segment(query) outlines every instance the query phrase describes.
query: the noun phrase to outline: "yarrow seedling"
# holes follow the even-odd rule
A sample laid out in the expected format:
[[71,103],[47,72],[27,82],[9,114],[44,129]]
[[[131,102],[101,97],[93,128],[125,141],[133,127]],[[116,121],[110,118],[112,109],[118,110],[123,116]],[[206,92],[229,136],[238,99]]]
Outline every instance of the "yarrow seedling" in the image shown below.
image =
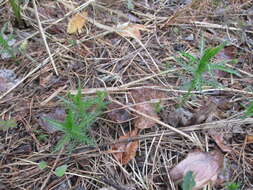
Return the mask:
[[[193,77],[191,81],[188,85],[188,89],[186,94],[184,95],[183,99],[182,104],[188,99],[191,94],[192,91],[195,90],[201,91],[204,84],[215,86],[215,87],[220,84],[217,81],[214,77],[215,76],[213,71],[215,70],[219,70],[232,74],[239,76],[240,76],[240,74],[234,70],[229,68],[225,66],[225,63],[232,60],[226,60],[221,62],[215,63],[212,62],[212,59],[225,47],[226,43],[222,43],[222,44],[218,46],[213,48],[209,48],[205,49],[204,44],[204,39],[203,36],[201,41],[200,48],[200,56],[199,58],[195,56],[185,52],[181,52],[181,56],[184,58],[176,58],[176,59],[182,66],[186,71],[190,73]],[[204,75],[205,73],[210,79],[207,80]]]
[[96,97],[92,98],[83,98],[80,86],[76,95],[69,95],[67,99],[61,98],[67,107],[65,109],[66,113],[66,117],[64,121],[65,122],[61,122],[45,118],[45,119],[56,128],[64,133],[63,137],[61,138],[56,147],[56,151],[58,151],[66,145],[70,147],[77,144],[77,143],[92,144],[93,140],[89,136],[88,134],[90,127],[101,113],[103,109],[104,109],[106,105],[105,101],[106,93],[102,92],[98,92]]

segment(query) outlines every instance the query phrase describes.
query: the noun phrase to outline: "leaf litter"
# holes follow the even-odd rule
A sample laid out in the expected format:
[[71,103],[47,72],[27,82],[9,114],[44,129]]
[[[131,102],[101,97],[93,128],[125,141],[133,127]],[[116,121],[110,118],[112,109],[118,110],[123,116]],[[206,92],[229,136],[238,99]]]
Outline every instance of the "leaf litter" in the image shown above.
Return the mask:
[[[139,145],[139,141],[132,141],[134,142],[124,143],[117,143],[110,148],[112,149],[108,152],[112,153],[116,160],[120,163],[124,165],[126,164],[135,157],[138,146]],[[130,138],[137,137],[139,129],[135,129],[131,131],[122,136],[120,136],[118,140],[120,141],[129,139]]]
[[68,24],[67,29],[67,33],[72,34],[79,33],[80,35],[83,31],[83,28],[85,25],[87,21],[88,12],[84,11],[83,12],[75,14],[69,21]]
[[209,183],[215,184],[219,174],[222,170],[223,164],[223,155],[220,151],[216,150],[215,151],[209,152],[192,152],[188,154],[186,158],[177,164],[174,168],[170,170],[170,176],[173,180],[177,181],[178,180],[182,180],[184,176],[185,176],[187,172],[192,171],[194,176],[195,183],[196,183],[193,189],[194,190],[200,189]]
[[[125,94],[124,106],[109,106],[106,119],[102,117],[88,129],[97,144],[90,146],[81,146],[73,147],[73,151],[79,153],[73,155],[64,150],[58,162],[55,155],[49,151],[59,135],[35,119],[43,114],[56,114],[57,96],[41,107],[41,101],[58,88],[60,84],[50,85],[53,76],[48,76],[52,71],[51,65],[47,64],[48,72],[35,72],[23,81],[22,87],[16,87],[7,99],[10,107],[2,104],[1,117],[5,119],[22,112],[17,127],[10,130],[0,131],[1,159],[0,176],[2,189],[41,189],[41,183],[47,179],[49,169],[41,170],[34,164],[46,159],[50,167],[57,161],[57,166],[68,165],[68,178],[52,176],[45,186],[46,189],[97,189],[106,187],[100,177],[105,176],[125,185],[133,184],[134,189],[173,189],[177,184],[167,179],[168,169],[176,166],[178,160],[183,160],[183,153],[196,154],[190,159],[197,160],[195,165],[201,167],[209,162],[218,167],[212,152],[190,152],[197,146],[193,143],[148,119],[150,117],[168,123],[181,130],[190,130],[204,147],[210,150],[217,148],[226,154],[227,169],[229,174],[225,181],[215,189],[224,189],[227,182],[242,182],[244,189],[252,188],[252,127],[251,108],[246,111],[244,106],[252,102],[252,71],[251,38],[250,25],[251,17],[245,14],[250,13],[251,1],[218,1],[166,1],[127,1],[134,4],[133,10],[126,10],[127,3],[112,0],[94,1],[90,0],[85,2],[77,1],[38,2],[39,12],[42,24],[47,36],[47,41],[61,75],[67,88],[59,93],[61,97],[70,89],[74,89],[78,80],[86,88],[120,88],[119,96]],[[243,77],[230,73],[219,71],[213,75],[222,86],[203,86],[203,92],[199,93],[194,92],[183,107],[177,108],[178,99],[185,93],[180,86],[190,76],[182,71],[182,67],[172,59],[178,54],[173,47],[179,43],[183,51],[199,51],[197,46],[200,32],[205,36],[207,47],[213,47],[229,39],[234,43],[226,47],[215,57],[217,62],[230,60],[225,64],[240,72]],[[46,63],[48,58],[38,33],[37,23],[33,16],[33,7],[22,1],[21,6],[26,21],[31,24],[26,29],[18,32],[30,31],[22,39],[14,37],[19,45],[27,37],[27,52],[16,55],[16,59],[6,59],[1,61],[2,68],[7,68],[14,71],[16,75],[25,77],[37,64]],[[88,33],[82,33],[86,25],[85,17],[77,21],[73,28],[73,35],[67,35],[66,22],[75,17],[77,11],[81,13],[85,9],[94,23],[90,23]],[[109,145],[111,137],[116,137],[113,156],[122,166],[114,163],[108,155],[98,151],[96,146]],[[159,95],[155,95],[157,90],[145,90],[152,87],[147,81],[157,84],[174,101],[170,104],[165,103]],[[14,17],[7,2],[2,0],[0,25]],[[208,178],[214,183],[211,173],[216,177],[213,167],[207,175],[197,176],[198,184],[203,186]],[[34,131],[42,128],[48,132],[49,141],[37,144],[39,133]],[[3,93],[15,85],[17,77],[12,81],[4,77]],[[162,76],[154,69],[154,63],[162,70],[176,70]],[[212,98],[220,100],[225,99],[223,106],[219,101],[210,103],[201,99]],[[16,28],[10,24],[10,34],[17,35]],[[16,151],[19,146],[29,145],[24,150]],[[105,26],[116,29],[119,35],[115,35],[115,30],[107,30]],[[225,12],[212,16],[218,9]],[[82,64],[76,70],[69,66]],[[129,142],[133,138],[139,139],[138,143]],[[134,82],[129,89],[123,85]],[[160,112],[156,109],[157,103],[162,108]],[[139,40],[143,41],[143,46],[135,42]],[[141,88],[138,93],[131,88]],[[202,155],[204,159],[198,159],[196,155]],[[88,160],[88,164],[83,163],[82,158]],[[138,80],[147,82],[142,86]],[[240,62],[229,61],[238,58]],[[135,18],[129,18],[128,14],[132,14]],[[118,142],[122,138],[126,143]],[[224,22],[229,27],[223,28]],[[148,117],[144,117],[139,113],[143,113]],[[56,121],[58,116],[52,116]],[[134,108],[129,112],[128,107]],[[25,100],[26,104],[19,104]],[[114,122],[108,122],[108,118]],[[129,161],[136,158],[134,162]]]

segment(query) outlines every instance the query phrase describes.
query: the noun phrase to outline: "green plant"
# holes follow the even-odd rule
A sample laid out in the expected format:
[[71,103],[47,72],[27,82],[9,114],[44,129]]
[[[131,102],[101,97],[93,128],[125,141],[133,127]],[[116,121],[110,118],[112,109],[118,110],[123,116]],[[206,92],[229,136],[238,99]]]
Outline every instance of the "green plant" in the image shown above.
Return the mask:
[[61,98],[66,106],[65,110],[67,114],[64,122],[61,122],[45,118],[51,124],[64,133],[63,137],[60,139],[56,147],[56,151],[58,151],[66,145],[72,146],[78,143],[91,144],[93,143],[92,139],[88,135],[89,129],[92,124],[101,113],[103,108],[104,109],[106,105],[105,101],[106,94],[102,92],[98,92],[96,97],[92,98],[86,98],[86,99],[82,97],[81,88],[79,87],[76,95],[68,95],[68,99]]
[[253,115],[253,100],[246,109],[244,115],[246,117],[252,117]]
[[38,167],[42,170],[46,168],[47,166],[47,162],[43,161],[42,160],[39,164],[38,162]]
[[161,104],[161,101],[157,102],[154,104],[155,110],[156,114],[157,113],[161,112],[163,108]]
[[13,36],[12,34],[6,35],[5,34],[6,28],[7,30],[8,23],[5,23],[0,32],[0,47],[1,45],[0,52],[1,56],[4,60],[4,58],[15,57],[17,50],[17,49],[12,47],[12,46],[15,42],[15,40],[13,40]]
[[185,190],[192,190],[192,189],[196,184],[193,173],[192,171],[188,171],[184,177],[183,180],[182,189]]
[[232,183],[228,183],[226,186],[226,189],[229,190],[239,190],[240,188],[240,184],[233,182]]
[[20,24],[22,23],[21,10],[21,9],[20,5],[19,0],[9,0],[9,2],[13,11],[15,17],[17,22]]
[[55,172],[56,176],[61,177],[64,175],[67,170],[68,165],[67,167],[67,165],[63,165],[58,167],[55,169]]
[[[229,68],[225,66],[225,63],[232,60],[226,60],[221,62],[215,63],[212,62],[212,59],[225,47],[226,43],[222,43],[222,44],[218,46],[213,48],[209,48],[205,49],[205,47],[204,38],[202,37],[200,45],[200,58],[185,52],[181,52],[181,56],[184,58],[176,58],[176,59],[182,66],[187,72],[191,74],[193,78],[187,86],[187,93],[183,96],[183,100],[182,103],[184,103],[189,97],[194,89],[201,91],[204,84],[205,85],[209,85],[217,87],[217,86],[221,86],[214,77],[215,76],[214,72],[215,70],[219,70],[232,74],[236,74],[234,75],[240,76],[240,74],[234,70]],[[203,77],[211,78],[207,80]]]
[[134,8],[133,0],[127,0],[127,7],[129,10],[133,10]]
[[11,119],[9,120],[0,120],[0,130],[1,130],[5,131],[9,129],[17,126],[17,124],[15,120]]

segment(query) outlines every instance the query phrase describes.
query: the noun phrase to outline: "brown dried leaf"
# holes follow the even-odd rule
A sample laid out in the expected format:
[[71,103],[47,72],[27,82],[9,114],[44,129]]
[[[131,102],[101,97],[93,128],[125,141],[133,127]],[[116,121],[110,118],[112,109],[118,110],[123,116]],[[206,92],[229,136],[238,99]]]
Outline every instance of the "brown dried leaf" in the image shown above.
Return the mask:
[[235,58],[237,52],[237,48],[234,46],[227,46],[221,50],[216,56],[216,59],[218,59],[218,61],[231,60]]
[[247,135],[246,138],[246,142],[249,143],[253,143],[253,135]]
[[179,127],[191,125],[192,123],[192,121],[194,117],[193,113],[192,113],[189,111],[181,107],[182,108],[179,108],[175,110],[170,112],[166,119],[167,119],[169,124],[175,127]]
[[[117,161],[124,165],[128,163],[129,161],[135,157],[136,153],[139,143],[139,141],[132,141],[134,142],[124,143],[120,143],[113,145],[111,150],[110,151],[113,155]],[[123,136],[120,136],[119,141],[125,140],[130,138],[135,137],[138,135],[138,129],[134,129]]]
[[231,152],[232,150],[233,149],[224,143],[223,135],[222,133],[214,132],[213,130],[209,130],[209,133],[214,140],[215,142],[223,152]]
[[52,73],[48,72],[44,72],[46,73],[41,74],[39,78],[39,83],[42,87],[46,88],[44,87],[47,87],[53,77],[53,73],[51,72]]
[[224,158],[221,152],[220,152],[216,150],[215,151],[209,152],[208,153],[202,152],[197,152],[189,153],[187,157],[179,163],[170,171],[170,175],[173,180],[182,180],[184,176],[188,171],[192,171],[195,177],[195,180],[196,184],[193,189],[194,190],[200,189],[201,188],[210,182],[213,184],[216,182],[218,175],[221,170],[223,166],[223,160]]
[[109,111],[107,114],[109,118],[113,121],[118,123],[122,123],[127,121],[131,119],[131,116],[128,110],[125,109],[127,108],[122,108],[122,106],[116,103],[112,103],[107,106],[107,107]]
[[86,19],[88,14],[86,14],[88,13],[84,11],[81,13],[79,13],[73,16],[69,21],[67,29],[67,33],[72,34],[73,34],[78,32],[79,34],[82,33],[82,29],[87,21],[87,19]]
[[[135,110],[136,110],[158,120],[160,119],[155,111],[155,110],[153,105],[149,103],[145,103],[143,104],[139,104],[134,106]],[[134,121],[134,126],[139,129],[144,129],[153,127],[156,123],[156,122],[152,120],[142,116],[138,116]]]
[[[163,92],[158,90],[152,89],[148,89],[142,88],[144,89],[133,90],[131,91],[131,95],[130,99],[132,98],[133,103],[137,103],[134,107],[134,109],[153,118],[158,119],[160,119],[159,118],[155,110],[154,103],[153,104],[154,101],[152,100],[157,99],[156,103],[158,100],[166,97],[166,94]],[[153,120],[147,118],[140,115],[139,117],[134,120],[134,126],[137,128],[142,129],[154,127],[155,123]],[[148,101],[152,103],[142,103]]]
[[140,30],[147,30],[145,25],[135,24],[129,24],[125,26],[121,28],[120,27],[120,31],[118,33],[123,36],[126,37],[130,37],[141,40],[141,35]]

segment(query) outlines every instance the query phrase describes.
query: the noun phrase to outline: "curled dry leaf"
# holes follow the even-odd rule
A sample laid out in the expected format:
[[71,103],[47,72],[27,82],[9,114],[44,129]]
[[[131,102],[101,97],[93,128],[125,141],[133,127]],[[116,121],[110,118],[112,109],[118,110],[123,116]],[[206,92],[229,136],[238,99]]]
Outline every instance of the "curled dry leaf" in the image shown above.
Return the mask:
[[[156,112],[154,103],[155,103],[153,100],[157,99],[156,100],[156,104],[157,102],[161,101],[159,100],[166,97],[166,95],[164,92],[153,89],[148,89],[142,88],[144,89],[133,90],[131,91],[131,95],[130,99],[132,99],[133,103],[137,103],[136,104],[134,107],[134,109],[142,113],[158,120],[159,118]],[[141,129],[150,128],[154,126],[155,125],[155,121],[152,120],[147,118],[140,115],[134,120],[134,126],[137,128]]]
[[178,180],[182,180],[188,171],[192,171],[194,175],[196,184],[195,185],[193,189],[194,190],[200,189],[201,188],[210,182],[214,185],[216,181],[218,176],[222,169],[223,165],[223,159],[224,159],[223,155],[220,151],[216,150],[208,153],[202,152],[197,152],[189,153],[187,157],[179,163],[170,171],[170,175],[172,179],[176,181]]
[[[139,142],[140,141],[132,141],[134,142],[124,143],[118,143],[112,146],[111,150],[108,152],[111,152],[117,161],[124,165],[128,163],[129,161],[135,157]],[[134,129],[123,136],[120,136],[118,140],[120,141],[130,139],[128,138],[136,137],[138,134],[138,129]]]
[[78,32],[79,34],[82,33],[82,29],[87,21],[87,14],[88,16],[87,12],[83,11],[82,13],[79,13],[75,15],[70,19],[68,24],[67,31],[69,34],[73,34]]
[[119,28],[119,32],[118,33],[123,36],[126,37],[131,37],[136,39],[141,40],[141,34],[140,30],[147,30],[145,26],[146,25],[134,24],[127,24],[126,26],[122,25],[117,28]]
[[125,109],[127,108],[122,108],[122,106],[116,103],[109,103],[107,107],[109,111],[107,114],[109,118],[113,121],[118,123],[122,123],[127,121],[131,119],[131,116],[128,110]]
[[225,144],[223,136],[224,136],[222,132],[215,131],[213,130],[209,130],[208,132],[211,136],[215,142],[223,152],[231,152],[232,150],[232,148]]

